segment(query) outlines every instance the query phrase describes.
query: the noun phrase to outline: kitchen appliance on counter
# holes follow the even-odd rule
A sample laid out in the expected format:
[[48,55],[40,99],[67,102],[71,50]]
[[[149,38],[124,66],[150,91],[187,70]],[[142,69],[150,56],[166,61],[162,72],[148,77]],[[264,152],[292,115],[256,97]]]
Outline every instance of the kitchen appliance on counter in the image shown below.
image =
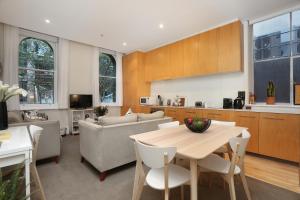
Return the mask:
[[223,98],[223,109],[232,109],[233,107],[233,100],[230,98]]
[[234,101],[234,109],[243,109],[243,108],[245,104],[245,91],[240,91],[238,92],[238,96]]
[[203,102],[201,101],[196,101],[195,103],[195,107],[203,107]]
[[140,105],[155,105],[155,98],[151,97],[140,97]]

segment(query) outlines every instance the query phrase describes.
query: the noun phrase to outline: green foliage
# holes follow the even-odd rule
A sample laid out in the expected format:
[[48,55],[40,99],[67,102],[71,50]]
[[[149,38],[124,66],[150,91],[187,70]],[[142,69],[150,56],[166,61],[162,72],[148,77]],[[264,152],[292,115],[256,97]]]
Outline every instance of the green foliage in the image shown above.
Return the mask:
[[94,113],[95,113],[97,117],[104,116],[108,111],[108,110],[107,106],[99,106],[94,108]]
[[267,92],[267,97],[275,97],[275,86],[273,82],[273,81],[270,80],[268,83]]
[[24,200],[30,198],[25,196],[25,190],[22,184],[21,171],[22,173],[22,166],[19,166],[8,179],[5,180],[2,176],[2,174],[0,174],[0,200]]
[[102,53],[99,58],[99,68],[100,74],[99,81],[99,85],[100,101],[102,102],[109,103],[116,102],[116,62],[115,58],[111,55],[110,54]]

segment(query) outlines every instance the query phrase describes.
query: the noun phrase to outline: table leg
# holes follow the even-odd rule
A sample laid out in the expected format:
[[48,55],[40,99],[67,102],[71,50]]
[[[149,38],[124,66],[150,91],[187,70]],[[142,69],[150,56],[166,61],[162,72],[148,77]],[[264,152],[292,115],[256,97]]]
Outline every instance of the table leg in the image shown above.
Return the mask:
[[198,179],[197,166],[197,160],[193,159],[190,160],[190,165],[191,181],[191,200],[197,200],[198,197],[197,192],[197,187],[198,189],[197,183]]
[[26,193],[26,197],[28,197],[27,200],[30,200],[30,161],[29,156],[28,156],[25,161],[25,183]]

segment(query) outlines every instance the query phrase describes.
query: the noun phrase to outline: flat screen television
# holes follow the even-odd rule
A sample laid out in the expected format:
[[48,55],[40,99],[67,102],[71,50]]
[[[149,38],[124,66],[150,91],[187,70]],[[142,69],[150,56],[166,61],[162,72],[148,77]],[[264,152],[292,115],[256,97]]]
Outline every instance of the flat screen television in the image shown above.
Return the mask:
[[80,94],[71,94],[70,97],[70,108],[78,109],[82,109],[91,108],[93,105],[93,97],[92,95]]

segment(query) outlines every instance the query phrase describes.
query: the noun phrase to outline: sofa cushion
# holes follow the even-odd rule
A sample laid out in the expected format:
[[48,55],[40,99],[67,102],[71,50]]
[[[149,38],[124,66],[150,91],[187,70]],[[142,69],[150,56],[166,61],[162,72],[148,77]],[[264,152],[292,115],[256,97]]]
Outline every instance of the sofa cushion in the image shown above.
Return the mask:
[[142,113],[138,113],[138,121],[143,121],[156,119],[163,118],[164,116],[164,112],[162,111],[156,111],[156,112],[149,114]]
[[135,114],[129,114],[131,115],[119,116],[105,116],[99,119],[99,124],[103,126],[105,126],[117,124],[128,123],[133,122],[137,122],[137,115]]
[[8,123],[10,124],[15,123],[19,123],[23,122],[23,120],[21,114],[20,114],[16,112],[8,112]]

